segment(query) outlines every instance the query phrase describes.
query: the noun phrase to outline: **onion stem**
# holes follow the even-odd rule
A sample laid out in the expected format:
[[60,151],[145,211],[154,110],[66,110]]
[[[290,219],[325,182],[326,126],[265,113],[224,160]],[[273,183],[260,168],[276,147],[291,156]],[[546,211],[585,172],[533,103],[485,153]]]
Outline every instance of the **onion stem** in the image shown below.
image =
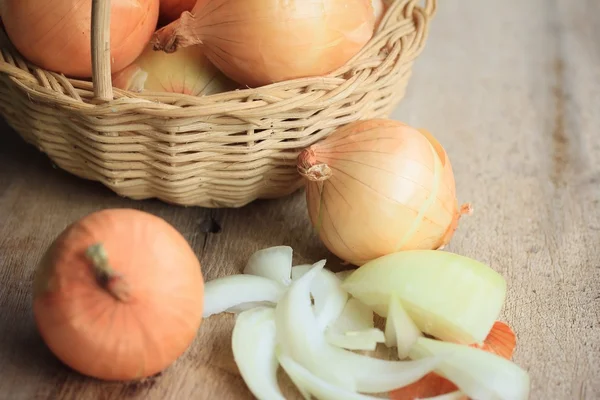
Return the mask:
[[86,256],[93,266],[93,271],[96,281],[101,288],[105,290],[118,301],[123,302],[128,302],[130,298],[130,293],[129,286],[122,276],[110,266],[107,253],[102,243],[97,243],[88,247],[86,251]]
[[325,163],[316,162],[316,156],[314,151],[311,147],[301,152],[298,157],[297,168],[298,172],[305,178],[314,182],[324,181],[328,179],[332,176],[332,169]]

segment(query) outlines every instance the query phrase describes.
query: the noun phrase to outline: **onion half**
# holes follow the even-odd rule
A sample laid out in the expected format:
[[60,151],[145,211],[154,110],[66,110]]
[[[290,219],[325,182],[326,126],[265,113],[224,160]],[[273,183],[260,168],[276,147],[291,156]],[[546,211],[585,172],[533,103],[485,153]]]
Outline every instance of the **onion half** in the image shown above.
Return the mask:
[[415,250],[393,253],[376,259],[359,268],[342,283],[343,288],[383,317],[387,317],[391,295],[397,295],[403,307],[420,331],[443,340],[465,344],[479,343],[484,341],[498,317],[503,306],[506,294],[506,281],[501,275],[486,265],[473,259],[445,251],[433,250]]

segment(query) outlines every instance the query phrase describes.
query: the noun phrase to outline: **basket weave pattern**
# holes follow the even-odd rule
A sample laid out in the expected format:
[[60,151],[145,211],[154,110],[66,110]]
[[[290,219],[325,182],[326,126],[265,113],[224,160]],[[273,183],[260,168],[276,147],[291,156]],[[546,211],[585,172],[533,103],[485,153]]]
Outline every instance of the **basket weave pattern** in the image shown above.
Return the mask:
[[435,11],[436,0],[395,0],[369,43],[346,65],[325,77],[297,79],[254,89],[245,89],[203,97],[166,93],[132,93],[115,89],[113,99],[105,102],[95,98],[93,82],[71,79],[36,67],[19,56],[1,29],[0,36],[0,111],[8,123],[28,142],[39,148],[59,167],[79,177],[101,182],[119,195],[135,199],[155,198],[178,205],[211,207],[239,207],[260,198],[274,198],[288,195],[300,188],[303,182],[295,167],[296,157],[300,150],[327,136],[336,128],[356,120],[388,116],[403,97],[414,61],[425,45],[429,23]]

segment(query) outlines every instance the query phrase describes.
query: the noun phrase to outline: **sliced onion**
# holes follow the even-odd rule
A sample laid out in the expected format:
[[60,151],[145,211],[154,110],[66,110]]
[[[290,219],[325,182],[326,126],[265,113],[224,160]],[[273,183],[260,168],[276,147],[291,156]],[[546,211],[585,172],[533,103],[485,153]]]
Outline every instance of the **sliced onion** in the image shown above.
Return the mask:
[[342,282],[330,271],[325,269],[321,269],[316,279],[312,280],[311,291],[314,302],[314,311],[317,319],[317,323],[320,329],[324,330],[336,321],[341,314],[347,302],[349,295],[342,287]]
[[277,357],[282,367],[290,378],[299,389],[302,388],[303,393],[309,393],[321,400],[380,400],[381,398],[363,395],[355,392],[342,389],[314,375],[308,370],[296,362],[290,357],[284,354],[278,353]]
[[276,281],[281,284],[285,285],[289,285],[291,281],[293,250],[290,246],[275,246],[259,250],[252,254],[248,260],[243,272],[245,274],[261,276]]
[[474,347],[420,337],[410,351],[411,359],[419,359],[442,353],[451,353],[436,367],[436,372],[454,383],[465,395],[478,400],[494,399],[503,400],[525,400],[529,397],[530,379],[527,372],[514,363],[498,355]]
[[249,389],[259,400],[286,400],[278,387],[277,377],[278,361],[275,353],[276,343],[276,330],[273,308],[255,308],[244,312],[237,317],[232,336],[232,346],[234,358],[241,375]]
[[244,305],[252,307],[251,303],[258,303],[275,305],[284,294],[286,290],[286,286],[265,277],[250,275],[232,275],[206,282],[204,293],[204,306],[203,317],[208,317],[212,315],[231,310]]
[[[342,287],[342,283],[333,272],[323,268],[312,282],[310,292],[314,302],[314,310],[317,317],[319,329],[323,330],[335,322],[341,314],[348,300],[348,294]],[[307,264],[292,267],[292,280],[298,280],[314,267],[312,265]]]
[[397,295],[393,294],[390,297],[390,301],[385,329],[385,342],[388,347],[397,347],[398,357],[401,359],[408,357],[409,351],[417,340],[422,334],[403,307]]
[[318,323],[311,304],[310,291],[315,278],[319,275],[326,263],[326,260],[321,260],[313,265],[310,270],[292,283],[275,308],[277,335],[277,341],[283,352],[291,357],[303,366],[327,381],[350,390],[355,390],[351,377],[344,373],[343,368],[327,368],[322,362],[327,345],[323,333],[319,328]]
[[275,310],[278,343],[280,344],[283,352],[318,377],[334,385],[349,391],[355,391],[367,393],[382,393],[402,387],[416,381],[431,371],[443,360],[443,356],[435,356],[416,361],[388,361],[357,354],[328,344],[323,333],[320,329],[311,305],[310,296],[310,289],[315,278],[325,265],[323,260],[314,265],[312,269],[292,284],[278,303]]
[[331,331],[326,331],[326,338],[329,344],[342,348],[350,350],[360,350],[371,351],[375,350],[378,343],[382,343],[386,340],[384,334],[380,329],[374,328],[360,331],[348,331],[344,333],[340,333]]
[[357,299],[355,298],[350,298],[346,303],[344,308],[339,316],[329,329],[335,332],[342,333],[353,331],[360,331],[372,328],[374,327],[373,311],[366,305]]

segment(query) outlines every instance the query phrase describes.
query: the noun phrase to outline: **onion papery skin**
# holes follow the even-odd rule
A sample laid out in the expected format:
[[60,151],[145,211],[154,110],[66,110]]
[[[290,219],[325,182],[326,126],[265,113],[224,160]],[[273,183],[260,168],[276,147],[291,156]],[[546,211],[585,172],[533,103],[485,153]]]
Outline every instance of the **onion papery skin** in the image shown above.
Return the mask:
[[[15,48],[28,60],[39,67],[75,78],[90,78],[92,74],[91,35],[91,20],[92,0],[5,0],[0,3],[0,12],[6,32]],[[111,69],[113,73],[121,70],[134,61],[141,53],[147,44],[156,28],[159,9],[159,0],[111,0],[110,33],[111,59]]]
[[202,47],[198,45],[180,49],[174,53],[167,53],[153,50],[149,44],[142,54],[131,64],[121,71],[113,75],[112,81],[114,87],[135,92],[160,92],[177,93],[196,96],[216,94],[234,89],[238,86],[219,71],[208,59],[205,55]]
[[306,179],[306,200],[311,223],[327,248],[344,261],[360,266],[373,259],[402,250],[436,249],[448,244],[455,230],[462,211],[458,207],[454,177],[451,164],[443,147],[426,131],[422,132],[398,121],[383,119],[370,119],[351,123],[338,129],[325,139],[302,151],[298,157],[298,170]]
[[214,64],[229,77],[242,85],[256,87],[291,79],[325,75],[342,66],[361,50],[373,35],[375,16],[370,0],[217,0],[213,0],[206,3],[197,3],[191,13],[183,13],[180,18],[157,32],[153,40],[155,49],[171,52],[179,48],[201,43],[205,46],[207,55]]
[[[41,260],[34,279],[33,311],[38,330],[45,343],[58,359],[81,374],[108,381],[130,381],[152,376],[164,370],[186,351],[194,339],[202,321],[204,283],[199,262],[186,241],[172,226],[158,217],[137,210],[115,209],[92,213],[66,228],[54,241]],[[91,246],[101,242],[114,272],[113,278],[126,284],[127,294],[120,300],[107,289],[100,285],[91,263],[86,259],[85,254]]]

